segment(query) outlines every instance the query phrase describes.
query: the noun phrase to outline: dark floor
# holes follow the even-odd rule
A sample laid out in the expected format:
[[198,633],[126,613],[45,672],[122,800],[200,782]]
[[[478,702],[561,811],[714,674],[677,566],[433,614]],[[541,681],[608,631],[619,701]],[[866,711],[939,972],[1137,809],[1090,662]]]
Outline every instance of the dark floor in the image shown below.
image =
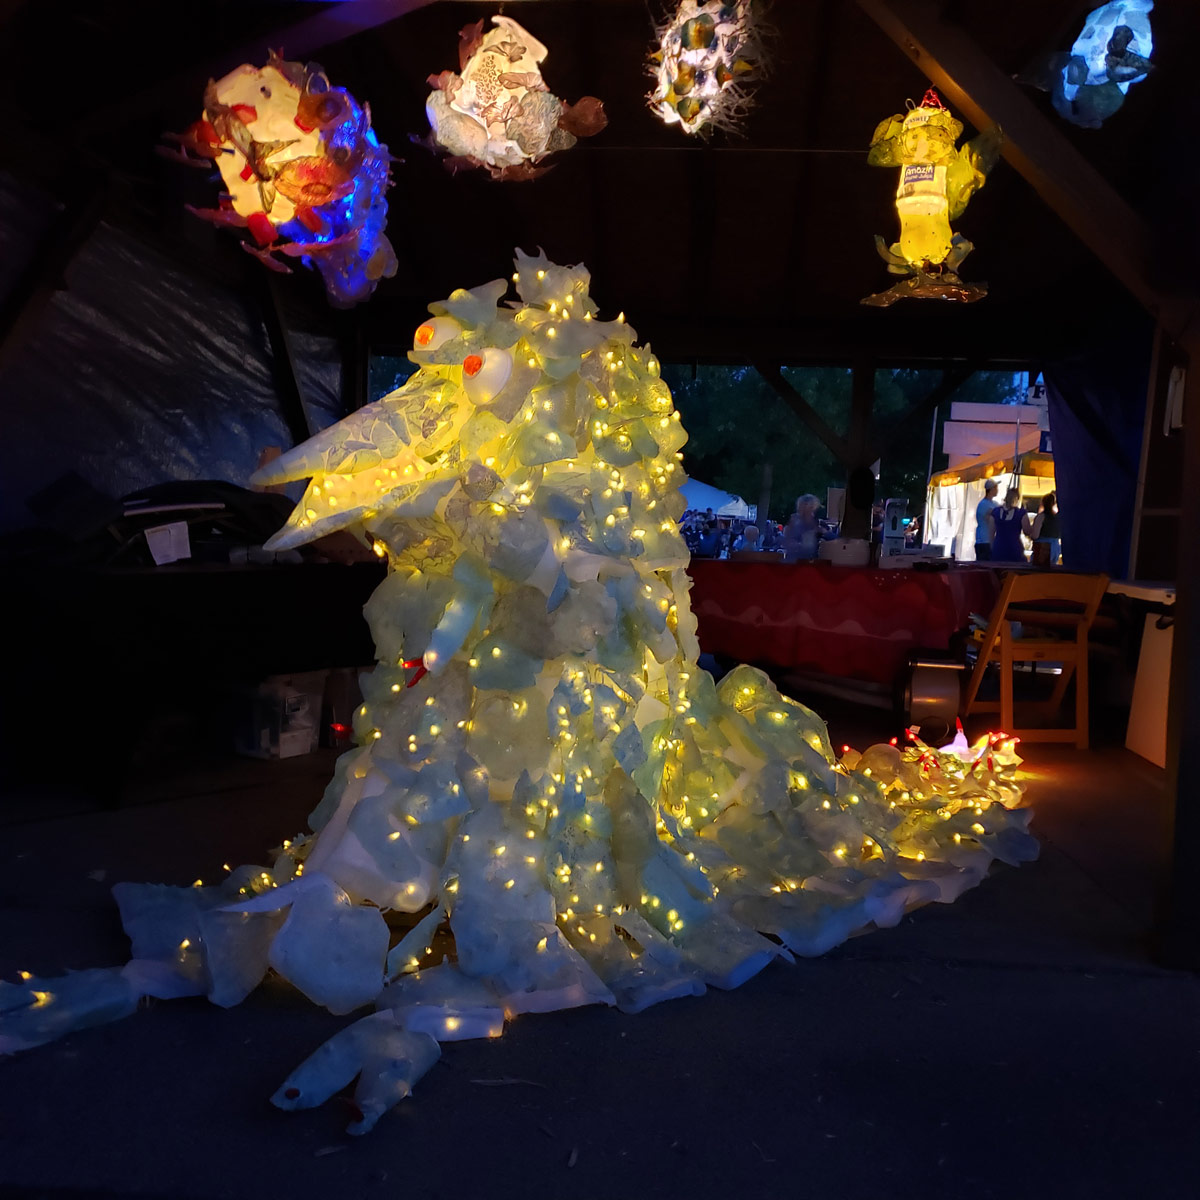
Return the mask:
[[[1146,948],[1169,838],[1162,772],[1115,746],[1082,753],[1060,746],[1025,746],[1041,859],[1017,870],[1004,867],[954,905],[922,908],[895,929],[865,935],[820,959],[772,967],[738,991],[665,1004],[634,1017],[601,1008],[518,1018],[499,1041],[452,1043],[416,1092],[364,1139],[347,1138],[344,1106],[284,1115],[266,1099],[302,1058],[344,1023],[276,982],[231,1011],[197,1000],[156,1003],[136,1016],[0,1062],[0,1195],[60,1196],[493,1198],[567,1194],[577,1200],[655,1197],[1195,1197],[1200,1166],[1200,978],[1155,967]],[[302,827],[331,770],[330,753],[279,763],[227,760],[130,780],[117,810],[97,810],[79,786],[9,797],[0,819],[0,974],[121,963],[129,954],[108,891],[122,878],[185,884],[219,874],[222,862],[261,861],[264,850]],[[888,714],[815,701],[828,714],[836,743],[890,733]]]

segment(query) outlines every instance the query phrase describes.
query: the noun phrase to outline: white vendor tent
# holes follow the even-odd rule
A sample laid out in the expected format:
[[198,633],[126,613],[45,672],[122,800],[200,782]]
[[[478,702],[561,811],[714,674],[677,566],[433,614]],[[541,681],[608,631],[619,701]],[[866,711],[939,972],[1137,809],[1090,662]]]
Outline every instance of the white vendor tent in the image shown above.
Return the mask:
[[716,516],[733,517],[747,519],[751,516],[751,507],[740,497],[694,479],[688,479],[681,487],[688,508],[703,512],[710,508]]
[[984,495],[985,481],[994,477],[999,485],[996,501],[1000,502],[1009,486],[1018,487],[1025,507],[1031,511],[1042,494],[1055,489],[1053,457],[1044,447],[1049,447],[1049,428],[1045,406],[1038,404],[1015,406],[988,404],[955,403],[943,430],[943,449],[949,459],[948,469],[935,474],[928,483],[924,540],[926,545],[941,545],[946,553],[962,561],[973,561],[976,532],[975,509]]

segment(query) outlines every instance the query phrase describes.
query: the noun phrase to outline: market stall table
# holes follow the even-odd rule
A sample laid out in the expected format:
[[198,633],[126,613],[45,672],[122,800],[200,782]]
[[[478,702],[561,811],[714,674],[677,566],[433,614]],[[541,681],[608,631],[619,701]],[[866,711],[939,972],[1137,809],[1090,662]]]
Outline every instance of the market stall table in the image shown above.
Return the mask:
[[970,613],[989,614],[999,592],[998,575],[988,567],[955,567],[936,571],[837,566],[821,563],[693,561],[688,569],[693,581],[692,600],[702,650],[720,657],[890,687],[898,681],[913,651],[949,649],[953,636],[968,624]]

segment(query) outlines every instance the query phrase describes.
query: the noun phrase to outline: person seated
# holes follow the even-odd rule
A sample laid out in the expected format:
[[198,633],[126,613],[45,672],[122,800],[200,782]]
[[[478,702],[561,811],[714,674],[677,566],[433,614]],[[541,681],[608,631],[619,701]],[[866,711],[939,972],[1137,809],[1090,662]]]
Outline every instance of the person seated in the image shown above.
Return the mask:
[[761,534],[756,526],[751,525],[747,527],[739,548],[735,547],[730,556],[731,560],[740,561],[781,561],[778,553],[763,548]]
[[743,550],[756,550],[761,549],[759,528],[755,525],[749,524],[744,526],[741,533],[734,541],[732,549],[736,552]]

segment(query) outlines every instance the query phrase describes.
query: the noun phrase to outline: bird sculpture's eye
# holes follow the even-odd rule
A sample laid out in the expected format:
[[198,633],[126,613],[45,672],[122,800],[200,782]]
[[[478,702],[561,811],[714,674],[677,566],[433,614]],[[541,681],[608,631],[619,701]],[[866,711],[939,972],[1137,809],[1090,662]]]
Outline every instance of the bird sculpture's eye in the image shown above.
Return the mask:
[[491,402],[502,390],[508,382],[512,372],[513,362],[510,351],[488,347],[480,354],[468,354],[463,362],[463,385],[470,399],[477,405],[485,405]]
[[265,85],[260,87],[260,92],[265,98],[270,99],[271,97],[271,92],[269,88]]
[[414,333],[414,349],[430,351],[438,349],[442,344],[461,333],[462,327],[452,318],[443,316],[432,318],[419,326]]

